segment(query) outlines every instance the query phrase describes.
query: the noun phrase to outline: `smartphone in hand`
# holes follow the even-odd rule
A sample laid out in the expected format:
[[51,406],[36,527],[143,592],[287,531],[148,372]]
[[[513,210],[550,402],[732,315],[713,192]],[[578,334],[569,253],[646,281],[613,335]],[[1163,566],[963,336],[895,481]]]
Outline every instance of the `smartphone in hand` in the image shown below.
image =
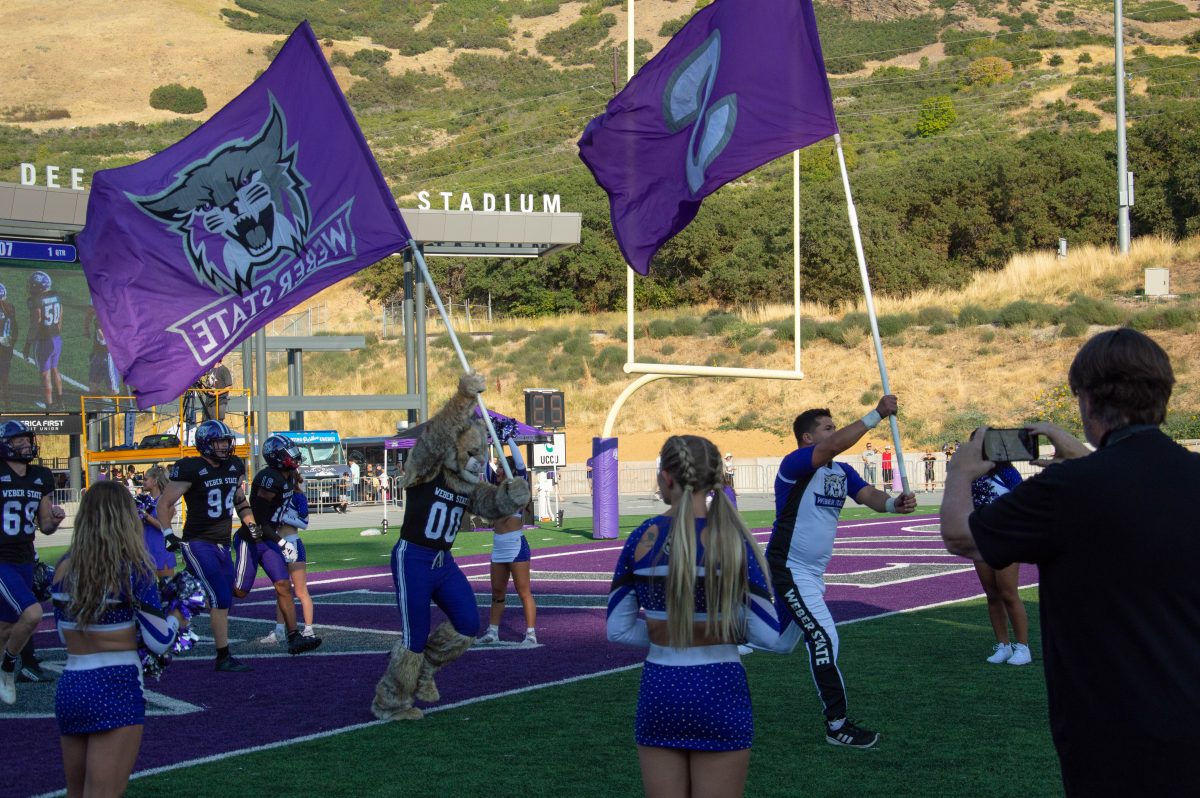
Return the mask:
[[1038,459],[1040,436],[1033,431],[1023,428],[1006,429],[1002,428],[995,428],[986,430],[983,446],[983,455],[986,460],[996,462],[1030,461]]

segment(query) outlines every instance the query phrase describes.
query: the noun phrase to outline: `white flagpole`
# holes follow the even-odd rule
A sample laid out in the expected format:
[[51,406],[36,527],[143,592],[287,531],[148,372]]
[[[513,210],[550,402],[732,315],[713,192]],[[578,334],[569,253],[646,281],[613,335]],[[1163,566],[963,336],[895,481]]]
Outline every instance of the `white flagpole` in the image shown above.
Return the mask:
[[[856,254],[880,373],[883,392],[887,395],[891,393],[874,303],[861,237],[856,209],[853,200],[840,137],[840,133],[833,136],[836,148]],[[906,471],[896,414],[888,417],[896,454],[896,463],[902,482],[902,491],[909,493],[909,483]]]
[[[423,275],[432,297],[446,327],[449,337],[465,372],[471,373],[471,369],[450,320],[437,288],[428,270],[423,254],[415,241],[410,239],[408,246],[412,249],[415,260]],[[477,400],[493,446],[498,455],[498,459],[507,479],[512,479],[513,475],[508,464],[492,421],[481,394],[478,394]]]

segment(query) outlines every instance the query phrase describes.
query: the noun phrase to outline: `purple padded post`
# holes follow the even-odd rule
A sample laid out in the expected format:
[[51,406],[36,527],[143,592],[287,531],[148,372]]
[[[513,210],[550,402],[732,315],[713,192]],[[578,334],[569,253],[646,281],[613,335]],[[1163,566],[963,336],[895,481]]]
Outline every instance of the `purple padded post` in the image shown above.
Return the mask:
[[616,539],[619,535],[618,452],[618,438],[593,437],[592,473],[593,539]]

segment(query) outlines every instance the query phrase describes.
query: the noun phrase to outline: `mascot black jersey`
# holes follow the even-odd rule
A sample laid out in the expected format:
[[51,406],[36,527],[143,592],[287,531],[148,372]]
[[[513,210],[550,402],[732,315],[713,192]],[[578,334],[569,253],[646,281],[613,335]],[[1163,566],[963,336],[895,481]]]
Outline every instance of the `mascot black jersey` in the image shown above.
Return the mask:
[[37,515],[42,498],[52,494],[55,484],[54,475],[48,468],[31,464],[26,466],[25,476],[18,476],[7,462],[0,462],[0,562],[27,563],[34,561],[34,541],[37,530]]
[[240,457],[232,456],[223,463],[214,466],[201,456],[180,459],[170,469],[170,480],[191,483],[184,495],[186,518],[182,533],[183,541],[200,540],[222,545],[229,545],[232,533],[232,516],[236,491],[245,474],[245,467]]
[[457,492],[448,487],[443,472],[432,481],[409,487],[406,491],[406,508],[401,530],[401,538],[416,545],[439,550],[450,550],[460,528],[464,514],[471,502],[471,497]]

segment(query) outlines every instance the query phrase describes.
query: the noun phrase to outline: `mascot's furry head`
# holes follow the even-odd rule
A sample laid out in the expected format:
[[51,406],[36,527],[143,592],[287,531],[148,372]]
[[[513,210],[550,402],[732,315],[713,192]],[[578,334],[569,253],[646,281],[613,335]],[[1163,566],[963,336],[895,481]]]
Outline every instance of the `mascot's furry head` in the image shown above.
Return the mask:
[[486,388],[486,380],[481,374],[466,374],[460,380],[457,393],[431,418],[408,458],[402,485],[406,488],[432,481],[442,473],[448,486],[457,492],[472,496],[471,512],[486,518],[497,518],[514,513],[530,501],[529,485],[522,479],[507,480],[502,486],[491,485],[484,480],[488,451],[486,427],[481,419],[474,418],[473,412],[478,396]]
[[484,480],[486,463],[488,458],[487,434],[482,421],[470,423],[458,433],[455,447],[446,450],[443,459],[442,468],[449,486],[456,491],[462,493],[470,493]]

